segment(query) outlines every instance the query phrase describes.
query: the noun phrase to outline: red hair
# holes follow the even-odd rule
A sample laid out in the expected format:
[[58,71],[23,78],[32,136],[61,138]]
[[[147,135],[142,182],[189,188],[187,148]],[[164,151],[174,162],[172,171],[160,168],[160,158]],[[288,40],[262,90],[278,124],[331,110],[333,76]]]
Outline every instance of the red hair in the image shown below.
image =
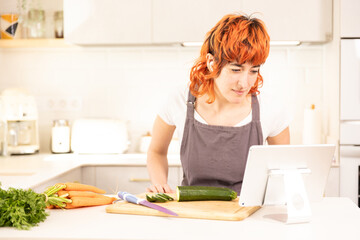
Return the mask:
[[[214,83],[214,78],[218,76],[225,65],[231,62],[243,63],[248,62],[254,65],[260,65],[264,63],[269,54],[270,42],[270,38],[267,32],[264,24],[261,20],[242,15],[230,14],[225,16],[207,33],[206,38],[203,44],[200,52],[200,56],[196,61],[191,70],[190,75],[190,91],[196,98],[205,94],[209,95],[208,103],[215,102]],[[256,82],[249,92],[259,94],[258,87],[262,87],[263,79],[259,72]],[[208,53],[212,54],[214,58],[213,72],[208,71],[206,57]]]

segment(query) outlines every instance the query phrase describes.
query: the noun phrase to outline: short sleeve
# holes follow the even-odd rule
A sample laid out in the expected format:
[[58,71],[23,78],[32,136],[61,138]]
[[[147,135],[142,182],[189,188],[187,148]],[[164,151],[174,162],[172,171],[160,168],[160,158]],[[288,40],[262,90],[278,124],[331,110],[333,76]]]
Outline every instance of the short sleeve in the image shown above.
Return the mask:
[[273,137],[279,134],[289,126],[293,118],[293,115],[290,109],[278,98],[268,93],[261,93],[259,98],[260,102],[261,113],[260,118],[262,125],[264,131],[263,132],[265,139],[268,137]]
[[186,93],[188,92],[188,88],[187,88],[182,85],[180,85],[170,91],[168,95],[167,99],[163,104],[158,113],[159,117],[168,124],[171,125],[176,125],[180,114],[183,115],[184,109],[185,107],[186,109]]
[[274,110],[274,114],[272,120],[272,126],[270,129],[269,133],[269,137],[273,137],[278,135],[279,134],[289,126],[292,120],[292,116],[290,112],[285,106],[280,103],[277,104],[279,104]]

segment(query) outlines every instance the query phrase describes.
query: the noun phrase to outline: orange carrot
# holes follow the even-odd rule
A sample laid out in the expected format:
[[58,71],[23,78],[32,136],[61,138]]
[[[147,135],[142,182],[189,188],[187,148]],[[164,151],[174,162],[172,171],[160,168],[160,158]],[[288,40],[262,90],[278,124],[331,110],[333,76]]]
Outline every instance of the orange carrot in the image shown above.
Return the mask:
[[94,206],[111,204],[117,198],[114,198],[105,196],[101,198],[82,197],[71,197],[72,203],[67,203],[65,208],[69,209],[70,208],[77,208],[81,207]]
[[100,194],[88,191],[67,191],[61,190],[56,193],[60,196],[65,195],[63,194],[68,194],[67,198],[78,197],[105,197],[105,196]]
[[79,183],[75,183],[67,182],[66,184],[65,182],[66,188],[63,190],[70,191],[91,191],[96,193],[100,193],[102,194],[107,192],[94,186]]

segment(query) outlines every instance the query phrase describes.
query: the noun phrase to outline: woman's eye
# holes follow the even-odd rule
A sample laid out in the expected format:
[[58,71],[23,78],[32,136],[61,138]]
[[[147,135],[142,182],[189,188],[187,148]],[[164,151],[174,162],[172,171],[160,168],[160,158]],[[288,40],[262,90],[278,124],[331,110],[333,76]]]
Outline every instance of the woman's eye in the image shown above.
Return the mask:
[[237,69],[232,69],[233,72],[240,72],[242,70],[239,68],[235,68]]
[[260,71],[258,70],[251,70],[251,73],[256,74]]

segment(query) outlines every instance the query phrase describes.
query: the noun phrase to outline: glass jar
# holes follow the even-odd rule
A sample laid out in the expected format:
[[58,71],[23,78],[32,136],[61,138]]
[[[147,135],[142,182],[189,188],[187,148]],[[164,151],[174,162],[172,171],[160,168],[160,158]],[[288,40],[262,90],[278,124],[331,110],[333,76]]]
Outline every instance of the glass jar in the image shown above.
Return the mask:
[[54,153],[66,153],[70,152],[70,129],[69,124],[67,120],[54,120],[53,123],[52,131],[51,146],[51,151]]
[[45,38],[45,11],[43,10],[35,9],[31,9],[30,11],[29,9],[28,16],[27,26],[28,32],[27,37],[30,38]]
[[63,11],[56,11],[54,14],[54,28],[55,38],[63,38]]

